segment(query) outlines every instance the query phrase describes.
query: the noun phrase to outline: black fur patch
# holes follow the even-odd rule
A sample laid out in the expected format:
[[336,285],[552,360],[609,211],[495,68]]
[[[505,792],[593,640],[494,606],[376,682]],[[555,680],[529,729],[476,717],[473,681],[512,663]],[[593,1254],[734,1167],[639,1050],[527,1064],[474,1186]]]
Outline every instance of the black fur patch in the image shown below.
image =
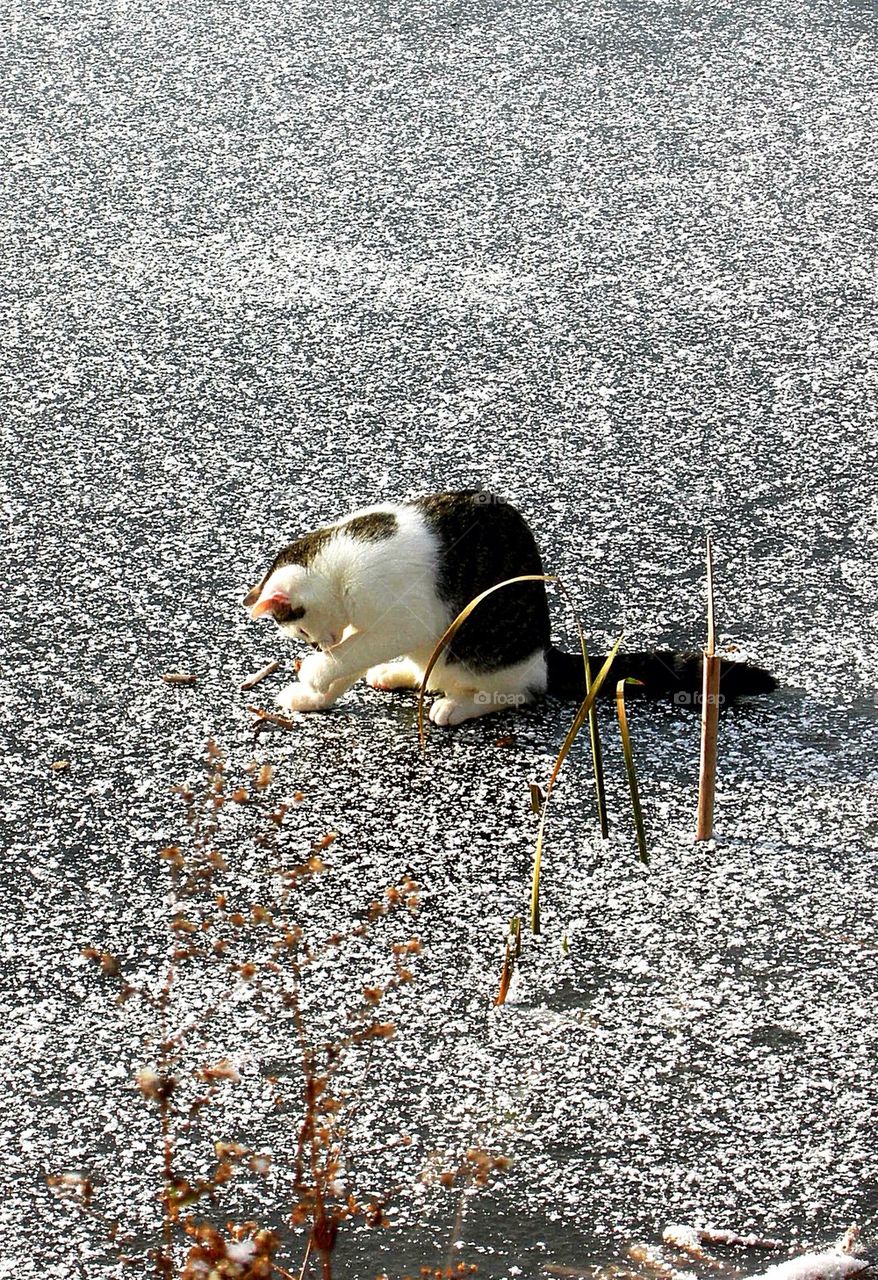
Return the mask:
[[[615,695],[617,680],[624,678],[638,679],[642,684],[626,688],[626,697],[671,698],[680,705],[700,709],[702,688],[702,654],[667,651],[619,652],[600,691],[601,698]],[[722,659],[720,683],[721,705],[733,702],[737,697],[771,692],[778,684],[771,674],[754,665]],[[548,693],[561,698],[582,698],[585,694],[585,682],[581,656],[561,652],[551,646],[547,654]],[[602,656],[589,655],[589,665],[592,678],[597,674],[604,660]]]
[[[296,564],[307,568],[318,554],[328,543],[338,530],[335,526],[321,529],[307,534],[284,547],[278,554],[260,581],[245,597],[244,604],[249,606],[257,601],[268,579],[275,570],[290,564]],[[277,619],[282,622],[291,619]]]
[[339,526],[339,530],[360,541],[376,542],[388,539],[396,533],[398,526],[397,517],[391,512],[379,511],[355,517],[346,521]]
[[300,620],[304,615],[306,611],[304,607],[299,606],[294,608],[289,605],[284,606],[279,606],[273,610],[273,616],[278,624],[289,623]]
[[308,533],[282,549],[276,557],[266,577],[279,568],[292,564],[309,567],[318,554],[322,551],[335,535],[338,527],[327,527]]
[[[518,511],[503,500],[481,490],[431,495],[410,504],[421,511],[440,542],[440,557],[437,591],[455,617],[477,594],[510,577],[543,573],[541,558],[531,531]],[[471,669],[488,673],[520,662],[549,645],[550,627],[547,598],[544,583],[524,583],[500,589],[483,601],[457,632],[445,655],[445,661],[465,663]]]

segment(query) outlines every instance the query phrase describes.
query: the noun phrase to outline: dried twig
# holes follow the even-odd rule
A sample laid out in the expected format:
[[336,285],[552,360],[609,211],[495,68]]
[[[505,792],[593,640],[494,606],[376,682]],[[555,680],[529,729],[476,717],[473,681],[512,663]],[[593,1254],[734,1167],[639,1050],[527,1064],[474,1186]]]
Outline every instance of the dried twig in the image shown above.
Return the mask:
[[268,723],[277,725],[280,727],[291,730],[298,727],[295,721],[288,717],[283,716],[249,704],[246,709],[257,717],[258,723],[257,728],[261,727],[262,723]]
[[175,686],[192,686],[196,684],[197,680],[197,676],[193,673],[175,672],[164,672],[161,677],[165,683]]
[[280,659],[274,659],[267,664],[262,668],[246,677],[239,686],[241,691],[249,691],[255,687],[266,678],[278,670],[280,663]]
[[743,1235],[727,1229],[700,1228],[670,1223],[662,1232],[663,1241],[698,1258],[705,1258],[704,1245],[716,1245],[760,1249],[772,1251],[783,1250],[788,1247],[784,1241],[774,1238],[758,1236],[754,1233]]

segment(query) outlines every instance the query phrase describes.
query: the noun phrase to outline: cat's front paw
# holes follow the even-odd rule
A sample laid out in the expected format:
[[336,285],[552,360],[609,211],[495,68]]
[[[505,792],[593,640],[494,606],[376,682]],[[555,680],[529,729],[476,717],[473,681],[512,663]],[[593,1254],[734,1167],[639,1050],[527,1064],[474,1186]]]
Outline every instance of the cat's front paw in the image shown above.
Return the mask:
[[372,687],[380,690],[417,689],[421,683],[422,673],[412,662],[406,660],[379,664],[372,667],[366,672],[367,683]]
[[440,697],[433,702],[430,708],[429,717],[430,721],[439,726],[448,727],[460,724],[467,720],[482,716],[492,708],[485,702],[477,701],[472,698],[462,698]]
[[299,669],[299,681],[314,690],[320,692],[326,692],[331,684],[339,678],[338,665],[330,655],[319,653],[314,653],[305,658],[302,662]]
[[324,692],[320,692],[305,684],[297,682],[285,686],[277,696],[276,702],[283,710],[290,713],[298,711],[305,712],[322,710],[331,705],[331,701]]

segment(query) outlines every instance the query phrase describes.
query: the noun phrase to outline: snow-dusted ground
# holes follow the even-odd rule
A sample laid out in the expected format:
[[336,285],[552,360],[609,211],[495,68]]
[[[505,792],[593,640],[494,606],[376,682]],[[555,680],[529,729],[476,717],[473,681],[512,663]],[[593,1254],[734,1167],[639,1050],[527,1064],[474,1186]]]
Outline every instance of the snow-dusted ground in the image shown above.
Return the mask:
[[[820,1243],[878,1210],[875,1064],[878,1053],[878,714],[874,268],[874,16],[866,3],[545,3],[304,6],[39,0],[8,12],[2,45],[4,518],[3,878],[3,1276],[115,1275],[99,1232],[50,1200],[44,1175],[88,1170],[101,1204],[136,1225],[151,1215],[158,1171],[153,1118],[132,1085],[150,1020],[135,1001],[119,1007],[77,952],[88,942],[119,952],[130,971],[159,972],[165,910],[157,847],[184,834],[169,784],[192,776],[209,733],[236,761],[274,760],[273,795],[306,794],[291,823],[290,857],[332,828],[331,873],[306,907],[314,929],[330,928],[407,868],[425,886],[417,982],[398,999],[398,1032],[364,1090],[351,1150],[403,1129],[413,1136],[401,1179],[475,1141],[515,1158],[511,1173],[467,1212],[465,1257],[497,1277],[604,1259],[672,1219],[758,1229]],[[782,691],[725,720],[715,848],[693,847],[698,725],[680,709],[631,710],[653,865],[636,864],[612,720],[604,716],[614,831],[605,846],[596,837],[584,751],[573,752],[549,815],[541,945],[528,942],[511,1003],[494,1011],[505,924],[525,903],[535,834],[526,783],[546,776],[571,714],[557,705],[431,735],[426,764],[418,762],[411,700],[358,689],[335,712],[252,747],[239,679],[280,651],[270,626],[249,624],[238,601],[282,541],[369,501],[476,483],[493,486],[520,503],[600,646],[625,626],[631,645],[701,642],[703,530],[715,533],[720,629],[783,679]],[[269,1202],[280,1205],[294,1114],[272,1110],[263,1071],[292,1061],[289,1026],[265,1026],[245,1001],[213,1033],[243,1072],[211,1132],[276,1152]],[[344,1242],[339,1272],[356,1279],[444,1258],[456,1201],[399,1195],[396,1220],[421,1229]],[[268,871],[243,816],[223,836],[235,891],[264,900]],[[356,959],[321,991],[315,1016],[331,1018],[366,961]],[[395,1157],[368,1157],[367,1190],[392,1180]],[[170,668],[198,673],[195,689],[170,689],[159,677]]]

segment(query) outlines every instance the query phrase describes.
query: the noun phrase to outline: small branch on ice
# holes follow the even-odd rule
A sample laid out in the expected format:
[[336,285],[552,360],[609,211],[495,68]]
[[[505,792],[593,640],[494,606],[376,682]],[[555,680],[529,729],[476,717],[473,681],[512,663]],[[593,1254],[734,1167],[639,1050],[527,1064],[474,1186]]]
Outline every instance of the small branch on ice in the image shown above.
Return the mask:
[[751,1233],[745,1236],[729,1230],[706,1228],[697,1228],[676,1224],[669,1224],[662,1233],[662,1240],[695,1257],[701,1258],[706,1257],[703,1245],[720,1245],[773,1250],[782,1250],[788,1247],[783,1241],[767,1237],[761,1237]]
[[246,709],[258,718],[255,727],[255,731],[258,732],[267,724],[274,724],[285,729],[292,730],[298,727],[295,721],[290,718],[276,713],[270,712],[252,705],[248,705]]
[[280,663],[279,659],[274,659],[262,668],[246,677],[242,682],[239,689],[246,692],[257,686],[263,680],[278,670]]

